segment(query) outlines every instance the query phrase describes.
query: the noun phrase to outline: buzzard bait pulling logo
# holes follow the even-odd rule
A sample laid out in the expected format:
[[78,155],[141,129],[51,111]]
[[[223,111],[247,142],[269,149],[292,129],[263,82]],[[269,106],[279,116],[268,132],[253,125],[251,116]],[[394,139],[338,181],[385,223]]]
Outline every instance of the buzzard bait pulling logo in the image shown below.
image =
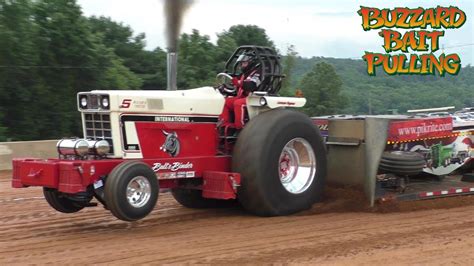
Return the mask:
[[[390,75],[401,74],[418,74],[422,75],[433,74],[437,71],[441,77],[446,73],[451,75],[455,75],[459,72],[461,65],[461,60],[458,54],[453,53],[447,55],[443,53],[437,58],[433,53],[440,49],[439,44],[439,39],[444,36],[445,30],[435,30],[429,31],[425,30],[428,25],[433,29],[454,29],[459,28],[466,22],[466,16],[464,12],[456,7],[439,7],[426,9],[422,8],[418,8],[412,9],[408,8],[380,9],[361,6],[361,9],[357,12],[362,18],[362,26],[365,31],[373,29],[387,28],[418,29],[420,30],[406,31],[403,35],[399,32],[391,29],[381,29],[379,35],[383,38],[384,42],[383,48],[388,54],[366,52],[362,58],[367,62],[367,71],[369,75],[375,76],[377,66],[382,66],[385,72]],[[410,54],[407,63],[407,54],[409,48],[415,52],[427,52],[431,49],[431,53],[423,54]],[[404,53],[392,55],[388,53],[399,51]]]

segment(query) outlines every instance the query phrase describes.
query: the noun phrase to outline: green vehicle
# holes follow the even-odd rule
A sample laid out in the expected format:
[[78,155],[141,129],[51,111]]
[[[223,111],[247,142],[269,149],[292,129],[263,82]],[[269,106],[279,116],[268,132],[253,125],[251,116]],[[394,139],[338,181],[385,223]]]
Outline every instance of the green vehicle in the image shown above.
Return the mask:
[[450,163],[451,165],[451,159],[453,152],[453,148],[451,147],[446,147],[444,146],[440,143],[439,143],[432,146],[430,147],[431,151],[432,167],[437,168],[441,166],[447,167]]
[[439,168],[437,167],[443,166],[445,167],[451,164],[451,157],[453,153],[453,148],[451,147],[446,147],[441,144],[442,143],[437,143],[430,147],[431,151],[431,156],[432,166],[435,168]]

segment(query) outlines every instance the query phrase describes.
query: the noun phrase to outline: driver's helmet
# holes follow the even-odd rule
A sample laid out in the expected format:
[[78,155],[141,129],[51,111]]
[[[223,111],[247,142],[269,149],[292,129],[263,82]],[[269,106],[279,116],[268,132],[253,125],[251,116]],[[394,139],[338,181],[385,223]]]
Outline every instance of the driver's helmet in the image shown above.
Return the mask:
[[244,53],[240,55],[237,59],[237,63],[248,62],[252,61],[253,57],[251,54],[248,53]]
[[241,67],[243,62],[248,62],[247,66],[244,68],[243,66],[242,69],[243,71],[247,71],[249,69],[254,65],[255,59],[255,54],[252,52],[246,52],[248,53],[243,53],[237,58],[236,63],[240,65]]

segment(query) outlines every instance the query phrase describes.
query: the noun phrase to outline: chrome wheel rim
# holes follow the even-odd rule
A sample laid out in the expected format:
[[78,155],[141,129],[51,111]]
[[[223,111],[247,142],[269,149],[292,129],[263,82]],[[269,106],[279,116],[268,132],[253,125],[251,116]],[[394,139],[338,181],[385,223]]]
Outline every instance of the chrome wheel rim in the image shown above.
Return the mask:
[[143,176],[138,176],[130,180],[127,186],[127,199],[130,205],[136,208],[143,207],[149,200],[151,196],[151,185],[147,178]]
[[278,170],[280,182],[287,191],[293,194],[299,194],[305,192],[310,187],[314,180],[316,173],[316,161],[314,152],[309,142],[302,138],[294,138],[285,145],[280,155],[279,159]]

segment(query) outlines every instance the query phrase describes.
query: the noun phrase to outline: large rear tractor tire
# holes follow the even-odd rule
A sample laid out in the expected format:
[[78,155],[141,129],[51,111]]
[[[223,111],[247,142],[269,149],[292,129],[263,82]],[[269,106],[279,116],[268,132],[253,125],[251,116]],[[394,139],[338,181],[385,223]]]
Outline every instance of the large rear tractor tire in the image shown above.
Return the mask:
[[136,161],[127,161],[116,166],[107,177],[105,185],[105,201],[109,210],[119,219],[126,221],[133,221],[141,219],[145,217],[152,211],[156,204],[159,192],[159,186],[156,175],[152,169],[147,164]]
[[241,185],[238,191],[238,198],[242,206],[251,213],[262,216],[270,216],[287,215],[311,208],[314,203],[321,199],[325,182],[326,172],[326,153],[323,141],[318,129],[307,116],[297,111],[285,109],[276,109],[260,114],[251,120],[240,133],[234,150],[232,163],[233,171],[241,174]]
[[384,152],[381,159],[379,166],[379,170],[384,173],[390,173],[402,176],[413,176],[421,173],[426,164],[424,157],[422,155],[415,152],[399,151],[393,151],[391,152]]
[[203,198],[201,190],[189,189],[176,188],[171,190],[172,194],[176,201],[185,207],[190,208],[198,209],[211,208],[222,208],[233,207],[237,206],[237,200],[225,200],[213,199]]
[[44,187],[43,189],[43,193],[46,200],[51,207],[60,212],[65,213],[74,213],[79,211],[83,209],[85,206],[76,201],[70,199],[63,194],[64,193],[59,192],[55,189],[48,188]]

